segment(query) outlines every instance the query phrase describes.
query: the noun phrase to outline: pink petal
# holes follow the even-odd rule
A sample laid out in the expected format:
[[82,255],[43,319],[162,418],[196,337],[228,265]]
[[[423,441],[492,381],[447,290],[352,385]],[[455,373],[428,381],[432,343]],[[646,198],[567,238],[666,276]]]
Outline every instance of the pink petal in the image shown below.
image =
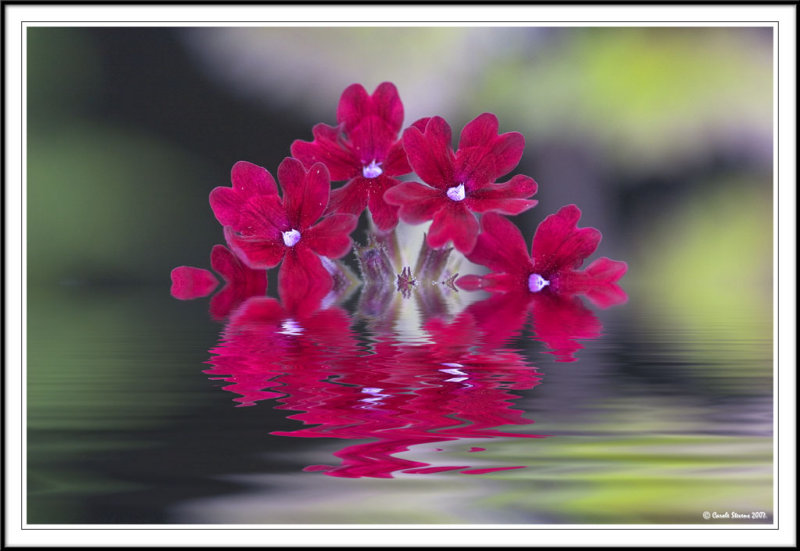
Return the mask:
[[371,186],[369,190],[369,208],[373,221],[378,228],[383,231],[387,231],[392,229],[398,224],[398,206],[388,204],[384,198],[384,193],[401,182],[400,181],[383,175],[371,181]]
[[459,150],[471,147],[484,147],[488,144],[492,143],[498,136],[499,123],[497,117],[491,113],[483,113],[465,125],[461,133],[458,148]]
[[368,181],[361,176],[357,176],[341,187],[331,191],[330,200],[327,210],[328,213],[344,213],[358,215],[367,207],[368,199],[368,194],[366,187]]
[[455,159],[451,146],[451,129],[444,119],[440,117],[432,117],[428,122],[423,134],[418,128],[413,126],[405,130],[403,134],[403,143],[411,166],[421,179],[431,186],[444,190],[455,185],[454,176],[454,165]]
[[211,265],[223,278],[228,283],[212,297],[209,306],[209,310],[213,318],[219,320],[224,319],[233,310],[250,297],[257,296],[263,296],[266,292],[268,280],[266,269],[251,269],[244,264],[230,251],[221,245],[216,245],[211,251]]
[[464,290],[469,291],[473,291],[482,289],[483,285],[483,277],[478,275],[473,274],[470,274],[460,277],[455,281],[455,285]]
[[233,226],[237,225],[242,207],[251,196],[277,194],[277,186],[274,180],[267,170],[254,164],[244,161],[238,161],[231,170],[232,187],[218,187],[213,189],[209,197],[209,201],[216,218],[224,226]]
[[479,229],[478,222],[474,214],[463,205],[450,202],[454,204],[447,205],[436,212],[427,237],[428,245],[434,248],[443,247],[447,242],[452,241],[455,248],[464,254],[470,254],[476,243]]
[[396,142],[397,133],[375,115],[371,115],[364,118],[360,123],[350,130],[348,134],[354,153],[357,157],[362,167],[373,161],[381,162],[387,157],[391,146]]
[[488,267],[491,271],[512,274],[527,278],[532,268],[532,262],[528,255],[525,241],[519,228],[513,223],[501,215],[494,213],[487,213],[482,217],[481,224],[482,230],[473,249],[467,256],[470,262]]
[[246,161],[239,161],[232,167],[231,174],[232,187],[246,196],[265,194],[278,194],[277,186],[271,174],[264,168]]
[[215,245],[212,250],[211,255],[211,267],[230,285],[236,288],[240,294],[245,294],[249,296],[262,294],[266,291],[267,281],[267,275],[265,269],[251,269],[238,258],[232,252],[222,245]]
[[446,197],[442,191],[416,182],[403,182],[387,190],[383,196],[384,201],[390,205],[399,206],[399,218],[410,224],[418,224],[432,219],[437,211],[445,207],[450,200]]
[[337,118],[338,122],[343,124],[345,131],[349,132],[352,127],[358,124],[363,117],[369,115],[370,99],[369,95],[361,84],[352,84],[345,89],[341,96],[337,111]]
[[171,295],[175,298],[181,300],[188,300],[206,296],[212,292],[218,285],[218,280],[210,271],[199,268],[187,266],[175,267],[171,272]]
[[278,172],[279,180],[284,191],[283,204],[293,229],[302,230],[309,227],[318,220],[328,206],[330,191],[330,181],[327,169],[322,163],[316,163],[306,172],[301,163],[297,160],[290,157],[284,160],[279,167]]
[[250,198],[244,205],[240,213],[238,223],[232,227],[238,233],[245,237],[263,239],[282,242],[281,232],[291,229],[290,221],[280,197],[276,195],[261,195]]
[[395,135],[401,130],[404,115],[404,109],[397,90],[394,84],[390,82],[383,82],[375,90],[371,98],[373,112],[390,127]]
[[628,271],[626,262],[616,261],[603,257],[593,261],[584,271],[568,271],[560,275],[557,282],[559,292],[565,294],[583,294],[594,304],[600,308],[604,308],[623,303],[627,301],[627,294],[615,283]]
[[456,152],[455,171],[457,180],[464,183],[470,191],[478,189],[511,171],[518,164],[524,149],[524,137],[519,132],[511,132],[498,135],[498,120],[492,113],[484,113],[466,125],[462,132],[458,151]]
[[464,202],[471,211],[479,213],[493,211],[511,215],[520,214],[536,205],[539,201],[526,199],[537,192],[537,184],[532,178],[521,175],[517,175],[507,182],[490,184],[469,194]]
[[455,161],[455,179],[460,182],[464,182],[467,189],[471,191],[479,189],[511,171],[518,163],[521,158],[524,147],[524,140],[520,133],[509,133],[497,138],[495,142],[482,147],[475,147],[457,150]]
[[415,128],[419,130],[420,132],[424,132],[427,125],[431,118],[432,117],[424,117],[419,119],[410,125],[410,126]]
[[330,215],[306,231],[303,238],[307,246],[320,255],[334,259],[346,255],[352,245],[350,234],[356,227],[358,219],[355,215],[339,213]]
[[289,250],[280,268],[278,276],[278,292],[286,309],[292,311],[307,311],[314,310],[331,289],[333,282],[330,275],[323,265],[319,257],[307,247],[298,245]]
[[209,196],[209,202],[215,216],[222,226],[228,226],[236,225],[239,220],[240,212],[243,203],[243,199],[237,191],[229,187],[216,187],[211,192]]
[[309,168],[317,162],[322,162],[328,169],[332,181],[344,181],[361,174],[361,165],[360,160],[341,136],[340,129],[319,123],[313,127],[314,142],[295,140],[291,145],[291,155],[301,161],[305,167]]
[[259,268],[264,269],[274,267],[280,262],[284,255],[286,247],[280,237],[280,241],[276,240],[266,239],[255,236],[246,237],[238,234],[229,227],[225,227],[225,236],[228,246],[236,256],[244,262],[249,267],[255,269]]
[[556,214],[550,215],[538,226],[532,242],[532,256],[535,268],[540,273],[546,277],[551,276],[562,270],[574,269],[580,267],[584,260],[595,251],[601,239],[601,234],[596,228],[582,228],[578,229],[576,225],[581,215],[581,211],[574,205],[569,205],[560,209]]
[[383,174],[386,176],[398,176],[410,173],[412,170],[409,164],[402,140],[398,140],[390,148],[383,163]]

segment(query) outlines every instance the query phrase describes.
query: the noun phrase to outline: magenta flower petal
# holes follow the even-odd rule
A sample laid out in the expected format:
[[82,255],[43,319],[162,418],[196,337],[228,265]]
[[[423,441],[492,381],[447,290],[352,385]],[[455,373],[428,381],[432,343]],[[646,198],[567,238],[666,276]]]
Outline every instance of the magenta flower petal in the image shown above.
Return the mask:
[[231,170],[232,187],[218,187],[213,189],[209,197],[209,202],[217,220],[224,226],[234,226],[238,224],[240,213],[244,205],[249,198],[260,195],[272,195],[277,194],[277,186],[270,173],[264,168],[245,161],[238,161]]
[[474,147],[484,147],[488,144],[490,144],[498,137],[499,123],[497,117],[491,113],[483,113],[465,125],[461,133],[458,147],[459,150]]
[[490,113],[484,113],[467,124],[462,132],[458,151],[456,155],[456,171],[457,179],[466,183],[472,189],[478,189],[511,171],[519,162],[522,156],[524,148],[524,137],[519,132],[511,132],[498,135],[498,122],[496,116]]
[[481,225],[482,231],[478,237],[474,249],[466,256],[470,261],[476,264],[484,265],[494,272],[502,272],[515,275],[526,279],[533,266],[527,251],[525,240],[521,232],[517,226],[506,218],[496,213],[488,213],[482,216]]
[[423,133],[417,127],[413,126],[406,129],[403,134],[403,142],[411,167],[425,182],[434,187],[444,190],[454,185],[454,164],[455,158],[451,146],[451,129],[445,120],[440,117],[432,117],[428,122]]
[[239,161],[232,167],[231,174],[232,188],[248,196],[259,195],[277,194],[278,190],[274,179],[270,173],[264,168],[246,161]]
[[254,237],[278,242],[282,242],[281,232],[291,229],[291,224],[283,205],[281,198],[277,195],[255,196],[247,201],[240,214],[239,223],[232,228],[244,237]]
[[478,275],[472,274],[467,274],[469,275],[462,276],[455,280],[455,284],[461,289],[469,291],[473,291],[482,289],[483,285],[483,277]]
[[593,303],[600,308],[604,308],[623,303],[627,301],[627,293],[615,283],[628,271],[626,262],[616,261],[603,257],[593,261],[585,270],[567,272],[559,277],[558,283],[559,289],[562,293],[573,294],[583,294]]
[[223,278],[226,283],[224,287],[212,297],[209,306],[210,313],[214,319],[220,320],[225,318],[231,311],[248,298],[253,296],[264,295],[267,288],[267,272],[263,269],[252,269],[248,267],[229,250],[221,245],[214,245],[211,254],[211,267]]
[[370,114],[370,96],[361,84],[352,84],[345,89],[341,96],[337,110],[337,120],[344,125],[345,130],[348,131],[358,124],[362,119]]
[[255,269],[259,268],[264,269],[274,267],[280,262],[284,255],[286,248],[282,241],[261,238],[257,236],[242,236],[229,227],[224,227],[224,233],[228,246],[234,253],[239,258],[249,267]]
[[227,187],[216,187],[211,192],[209,196],[209,202],[213,212],[219,223],[225,226],[230,226],[238,223],[242,202],[240,194],[234,189]]
[[399,140],[391,146],[386,155],[386,158],[383,163],[383,172],[384,176],[397,176],[407,174],[413,171],[412,170],[408,162],[407,155],[403,146],[403,142]]
[[404,114],[404,109],[395,85],[389,82],[382,82],[376,89],[371,97],[372,109],[374,113],[381,120],[385,122],[395,135],[401,130]]
[[445,206],[448,200],[442,191],[416,182],[402,182],[389,189],[384,193],[383,198],[388,204],[400,207],[399,214],[400,218],[409,224],[418,224],[432,219],[436,212]]
[[348,214],[340,213],[328,216],[315,225],[304,232],[303,239],[308,247],[318,254],[333,259],[341,257],[348,253],[352,245],[352,240],[349,235],[357,225],[358,217]]
[[324,164],[316,163],[306,172],[301,162],[296,159],[289,157],[282,162],[278,169],[278,178],[283,189],[283,206],[293,229],[301,230],[309,227],[320,218],[328,205],[330,190],[330,180],[328,171]]
[[199,268],[187,266],[175,267],[171,272],[171,295],[175,298],[181,300],[188,300],[207,296],[218,286],[218,280],[210,271]]
[[479,228],[477,218],[466,208],[460,204],[450,204],[435,213],[427,238],[428,245],[434,248],[443,247],[447,242],[452,241],[455,248],[464,254],[469,254],[476,244]]
[[328,169],[332,181],[339,181],[348,180],[361,174],[361,162],[354,152],[344,143],[339,129],[320,123],[313,127],[314,142],[295,140],[291,145],[291,155],[301,161],[307,168],[318,162],[322,162]]
[[390,230],[397,225],[399,218],[398,212],[399,208],[386,202],[384,198],[385,192],[393,188],[400,181],[387,177],[380,177],[373,181],[369,194],[369,208],[373,221],[379,230],[386,231]]
[[311,311],[317,308],[321,301],[331,289],[333,284],[332,277],[324,267],[319,257],[307,247],[301,246],[295,246],[288,251],[280,268],[278,276],[278,293],[287,310],[294,311]]
[[330,200],[327,211],[331,213],[346,213],[355,215],[359,215],[367,206],[369,197],[365,185],[364,178],[357,176],[341,187],[331,191]]
[[564,270],[579,268],[585,259],[595,251],[601,239],[601,233],[596,228],[577,228],[576,225],[581,215],[580,209],[574,205],[569,205],[561,208],[556,214],[548,216],[537,228],[532,244],[532,256],[536,270],[542,274],[550,274]]
[[267,286],[267,272],[263,269],[251,269],[225,247],[221,245],[215,245],[212,249],[210,260],[212,268],[223,278],[227,285],[236,289],[238,294],[246,297],[265,294]]
[[526,199],[537,192],[537,184],[532,178],[521,175],[517,175],[507,182],[488,185],[471,193],[465,200],[466,205],[474,212],[480,213],[494,211],[510,215],[516,215],[529,209],[536,205],[539,201]]

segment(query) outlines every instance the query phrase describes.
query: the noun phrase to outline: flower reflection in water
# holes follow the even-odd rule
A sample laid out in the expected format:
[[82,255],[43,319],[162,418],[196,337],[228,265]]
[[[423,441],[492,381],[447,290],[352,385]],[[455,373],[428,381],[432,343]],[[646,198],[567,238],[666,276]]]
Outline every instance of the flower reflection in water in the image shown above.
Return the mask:
[[[456,289],[424,278],[409,292],[368,281],[362,288],[354,315],[335,305],[347,292],[338,286],[330,296],[283,302],[264,295],[263,272],[257,286],[250,271],[220,269],[221,245],[212,266],[227,276],[227,291],[237,297],[221,331],[219,344],[211,349],[209,377],[231,383],[223,389],[236,394],[237,406],[255,406],[260,400],[276,400],[276,409],[295,412],[288,417],[303,424],[298,430],[270,432],[277,436],[338,439],[360,441],[333,453],[342,463],[310,465],[304,469],[342,478],[392,478],[397,475],[428,474],[450,471],[477,474],[525,467],[433,463],[407,457],[411,452],[430,452],[434,444],[468,440],[472,452],[485,450],[474,441],[497,438],[537,438],[542,436],[508,428],[534,423],[513,405],[520,397],[515,391],[530,390],[539,384],[542,376],[514,346],[516,338],[524,337],[529,319],[533,337],[545,344],[558,361],[574,361],[580,340],[600,337],[602,324],[578,297],[548,293],[498,292],[451,315]],[[400,330],[410,306],[420,315],[419,331]],[[211,308],[212,317],[220,320],[220,308]]]
[[295,431],[271,432],[281,436],[375,441],[348,446],[334,454],[342,460],[341,465],[311,465],[305,470],[322,471],[331,476],[390,478],[397,472],[420,474],[454,470],[474,474],[523,466],[473,469],[468,465],[436,465],[396,456],[417,445],[459,440],[505,437],[534,437],[538,435],[501,431],[495,427],[533,423],[511,405],[520,397],[509,391],[529,389],[539,384],[540,374],[513,350],[475,351],[473,344],[480,339],[480,328],[468,311],[449,323],[438,317],[429,320],[424,327],[429,339],[403,343],[390,332],[377,333],[369,342],[359,342],[351,327],[351,317],[337,307],[311,312],[294,312],[269,297],[252,297],[235,312],[223,330],[220,345],[212,349],[211,368],[205,372],[232,384],[225,389],[239,394],[238,405],[247,406],[268,398],[277,398],[278,409],[300,412],[289,417],[307,426]]

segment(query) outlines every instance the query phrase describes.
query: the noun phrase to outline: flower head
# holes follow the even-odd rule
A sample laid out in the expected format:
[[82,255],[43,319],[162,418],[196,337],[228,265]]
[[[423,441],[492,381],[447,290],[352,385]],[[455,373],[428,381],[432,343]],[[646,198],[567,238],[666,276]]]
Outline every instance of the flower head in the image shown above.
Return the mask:
[[509,215],[516,215],[534,206],[538,201],[527,199],[537,191],[535,180],[518,174],[506,182],[498,183],[497,179],[509,173],[519,163],[524,147],[524,137],[518,132],[498,134],[498,121],[494,114],[484,113],[466,125],[461,134],[458,150],[454,152],[451,147],[451,129],[444,119],[435,117],[406,129],[403,135],[403,142],[411,167],[425,183],[404,182],[387,191],[383,196],[387,203],[399,206],[399,217],[412,225],[433,220],[426,240],[431,247],[438,248],[452,241],[456,249],[465,254],[470,252],[475,245],[479,228],[475,213],[498,212]]
[[350,250],[352,243],[349,235],[356,226],[356,216],[340,213],[322,217],[329,201],[330,187],[328,172],[324,164],[316,163],[307,172],[298,160],[288,157],[279,166],[278,177],[283,193],[282,197],[277,194],[261,194],[248,197],[243,203],[237,219],[225,228],[225,235],[231,249],[252,268],[271,268],[282,262],[278,277],[278,292],[284,301],[297,302],[304,299],[322,299],[331,289],[334,282],[319,256],[335,259],[343,256]]
[[347,181],[346,185],[332,191],[329,212],[342,212],[358,215],[368,206],[377,227],[382,230],[392,229],[398,222],[397,207],[386,203],[383,198],[384,192],[400,182],[395,177],[411,172],[401,141],[397,138],[403,122],[403,106],[393,83],[383,82],[370,96],[361,84],[350,85],[342,94],[337,111],[338,126],[334,127],[319,123],[313,128],[314,142],[296,140],[291,147],[292,155],[301,161],[307,168],[317,162],[322,162],[329,170],[333,181]]
[[494,292],[524,291],[528,293],[553,293],[565,296],[583,294],[598,306],[605,307],[624,302],[628,297],[616,283],[627,272],[627,264],[604,257],[596,260],[583,270],[579,269],[587,257],[594,253],[601,239],[601,234],[596,228],[577,228],[581,212],[576,205],[568,205],[546,218],[537,228],[529,256],[522,233],[515,225],[503,217],[492,213],[485,214],[482,220],[482,231],[473,250],[467,257],[470,261],[487,267],[494,272],[483,276],[468,275],[458,279],[457,284],[465,290],[480,289]]

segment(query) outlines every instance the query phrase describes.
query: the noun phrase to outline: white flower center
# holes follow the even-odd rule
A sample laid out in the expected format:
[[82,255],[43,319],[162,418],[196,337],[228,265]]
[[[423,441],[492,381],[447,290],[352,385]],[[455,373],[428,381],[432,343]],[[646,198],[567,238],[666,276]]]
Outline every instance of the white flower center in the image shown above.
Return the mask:
[[546,286],[550,285],[550,281],[544,279],[540,274],[532,273],[528,279],[528,285],[530,292],[535,293],[539,292]]
[[465,197],[465,187],[463,183],[461,183],[457,186],[449,187],[446,193],[449,198],[454,201],[462,201]]
[[300,232],[294,229],[290,229],[292,230],[282,232],[283,241],[287,247],[293,247],[301,238]]
[[279,334],[292,335],[299,335],[303,333],[303,329],[301,325],[296,321],[294,319],[288,318],[281,325],[281,331],[278,331]]
[[383,172],[382,168],[378,165],[381,165],[374,160],[372,160],[370,164],[363,167],[362,172],[364,178],[372,179],[380,176]]

